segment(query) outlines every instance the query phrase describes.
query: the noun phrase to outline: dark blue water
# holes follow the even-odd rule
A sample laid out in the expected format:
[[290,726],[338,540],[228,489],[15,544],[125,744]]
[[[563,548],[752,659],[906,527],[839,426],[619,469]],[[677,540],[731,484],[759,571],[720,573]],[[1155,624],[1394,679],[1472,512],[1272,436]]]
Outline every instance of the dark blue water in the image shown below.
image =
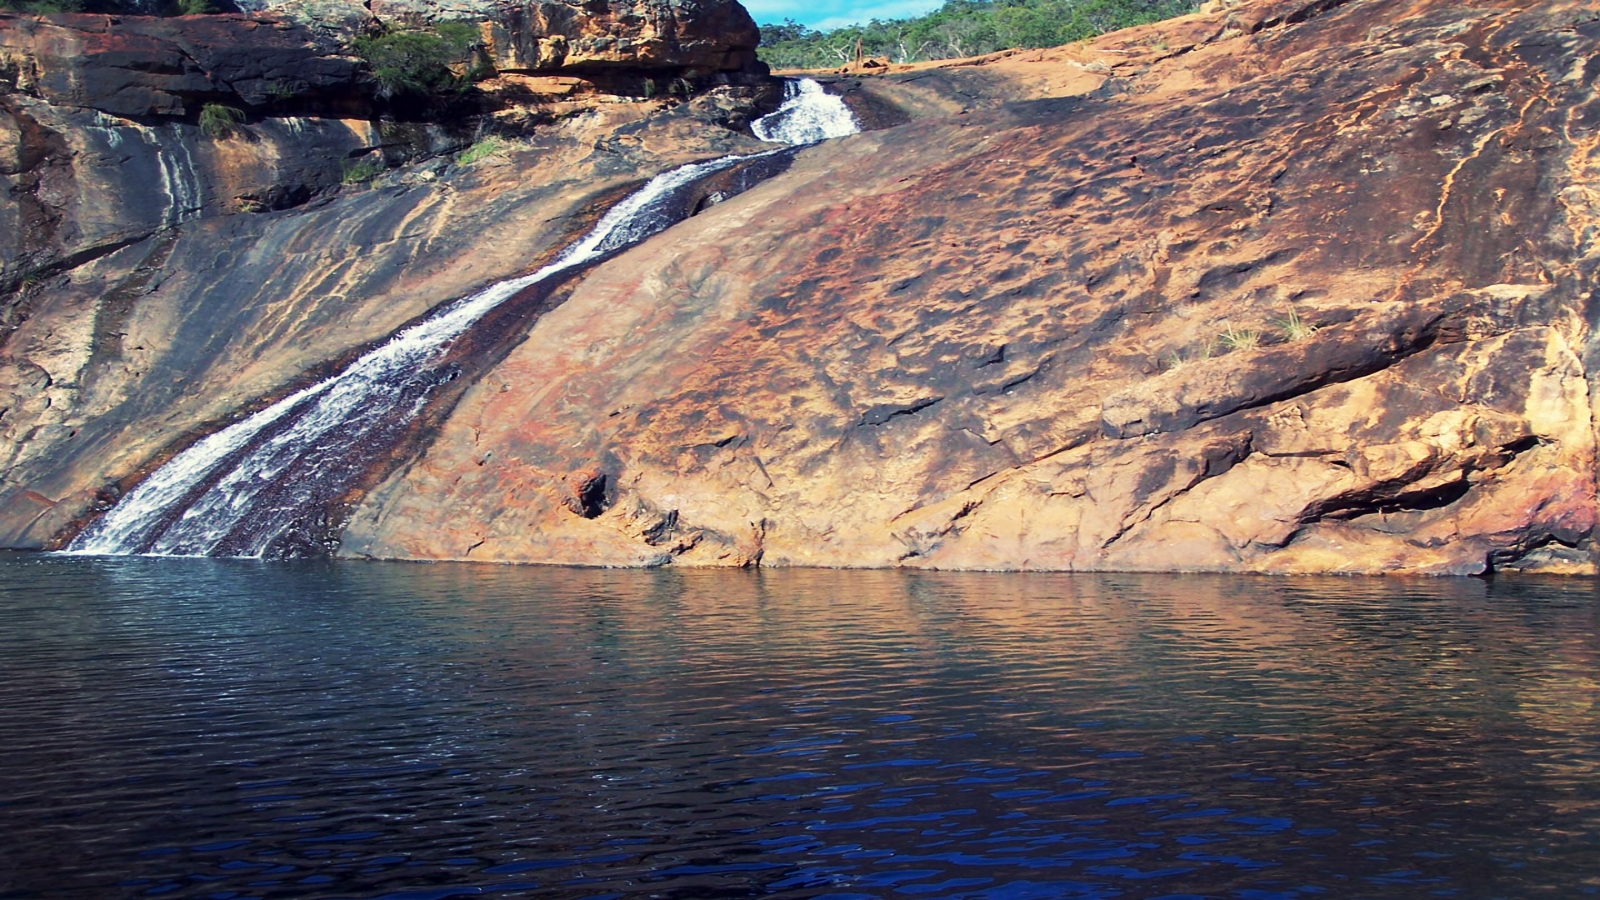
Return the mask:
[[829,572],[625,572],[480,566],[0,557],[0,898],[202,897],[867,898],[1564,898],[1600,895],[1600,610],[1593,581],[1393,581]]

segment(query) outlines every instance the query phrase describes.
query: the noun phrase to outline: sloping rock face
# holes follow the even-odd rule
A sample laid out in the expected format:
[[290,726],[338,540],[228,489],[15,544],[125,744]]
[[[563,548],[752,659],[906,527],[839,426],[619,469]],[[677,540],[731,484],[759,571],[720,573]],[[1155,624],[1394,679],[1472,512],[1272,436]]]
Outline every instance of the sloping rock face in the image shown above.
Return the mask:
[[[341,0],[291,0],[265,13],[171,17],[71,14],[39,16],[0,12],[0,175],[6,178],[10,201],[0,207],[0,340],[29,299],[3,296],[166,228],[197,218],[291,207],[330,195],[356,170],[364,180],[375,171],[462,149],[486,132],[518,135],[613,104],[628,105],[713,87],[725,95],[713,100],[720,124],[736,128],[752,114],[755,100],[774,91],[752,53],[757,36],[747,13],[731,0],[635,2],[552,9],[486,5],[468,8],[418,2],[392,9],[388,19]],[[465,18],[484,33],[478,64],[493,76],[453,104],[423,103],[427,115],[409,115],[377,97],[378,87],[348,44],[364,31]],[[567,48],[542,63],[520,60],[507,40]],[[207,105],[232,111],[238,127],[202,128]],[[493,69],[489,55],[504,62],[504,71]]]
[[1060,51],[837,83],[877,121],[910,123],[809,149],[788,173],[598,268],[461,402],[431,448],[353,511],[342,553],[386,557],[580,563],[1467,574],[1502,568],[1595,572],[1594,272],[1600,259],[1600,18],[1582,2],[1294,1],[1234,5]]
[[375,187],[283,212],[192,218],[116,246],[69,269],[41,276],[38,301],[14,325],[0,351],[0,543],[23,548],[47,545],[127,479],[196,438],[298,387],[439,304],[504,277],[536,269],[590,224],[617,193],[637,183],[639,172],[760,146],[754,140],[708,125],[684,108],[656,116],[621,107],[571,121],[468,166],[448,162],[386,178]]
[[[374,116],[372,84],[338,42],[345,20],[299,23],[284,17],[225,15],[163,19],[89,15],[17,16],[0,12],[0,172],[8,197],[0,206],[0,544],[44,546],[127,480],[204,432],[291,389],[441,303],[501,278],[534,269],[589,224],[615,193],[668,166],[764,145],[726,125],[752,114],[756,90],[725,86],[682,100],[598,96],[563,100],[557,111],[534,96],[474,116],[471,108],[440,122],[399,122]],[[208,134],[198,120],[203,104],[236,103],[247,115],[226,134]],[[486,132],[499,133],[489,155],[470,163],[453,154]],[[687,62],[666,58],[637,77],[682,73]]]

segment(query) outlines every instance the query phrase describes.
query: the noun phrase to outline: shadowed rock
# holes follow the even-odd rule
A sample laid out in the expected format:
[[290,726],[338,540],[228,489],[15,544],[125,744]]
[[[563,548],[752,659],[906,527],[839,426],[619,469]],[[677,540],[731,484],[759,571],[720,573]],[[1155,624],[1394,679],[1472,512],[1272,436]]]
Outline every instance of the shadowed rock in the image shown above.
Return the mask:
[[359,60],[343,54],[335,42],[297,24],[230,14],[173,18],[60,14],[42,17],[0,12],[0,57],[5,58],[12,90],[59,106],[85,108],[125,117],[184,116],[196,113],[206,100],[264,106],[281,92],[307,97],[339,98],[353,113],[362,111],[360,84],[364,81]]
[[[352,516],[343,552],[383,556],[607,563],[814,565],[1467,574],[1503,566],[1592,572],[1596,443],[1589,399],[1595,211],[1594,58],[1600,23],[1574,3],[1358,3],[1245,3],[1059,50],[997,55],[979,65],[917,67],[834,81],[869,117],[899,126],[807,150],[789,173],[600,268],[464,401],[425,456],[379,489]],[[603,466],[611,505],[594,516],[573,513],[563,478]]]

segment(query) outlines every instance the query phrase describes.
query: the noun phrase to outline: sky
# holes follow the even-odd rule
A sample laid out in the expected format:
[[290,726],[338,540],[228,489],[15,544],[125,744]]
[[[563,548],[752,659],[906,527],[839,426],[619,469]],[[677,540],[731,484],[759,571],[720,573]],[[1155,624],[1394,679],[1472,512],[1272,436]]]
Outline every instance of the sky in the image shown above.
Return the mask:
[[942,0],[742,0],[742,4],[758,23],[778,23],[791,18],[810,27],[823,30],[856,23],[865,23],[875,18],[886,20],[912,17],[932,11],[942,5]]

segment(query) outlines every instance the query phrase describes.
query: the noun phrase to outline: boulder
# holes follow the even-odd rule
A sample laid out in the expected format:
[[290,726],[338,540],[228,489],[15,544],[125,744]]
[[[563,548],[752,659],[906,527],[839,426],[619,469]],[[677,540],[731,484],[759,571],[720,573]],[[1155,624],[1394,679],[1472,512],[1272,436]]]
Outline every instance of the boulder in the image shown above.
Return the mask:
[[8,71],[11,90],[60,106],[91,109],[122,117],[193,116],[206,101],[262,106],[286,94],[306,96],[357,96],[364,80],[359,60],[343,54],[333,41],[293,22],[230,14],[168,18],[133,16],[61,14],[39,17],[0,12],[0,70]]
[[[750,15],[734,0],[610,0],[606,4],[541,1],[505,7],[485,24],[485,47],[496,69],[509,72],[591,72],[622,69],[678,68],[688,73],[765,72],[754,56],[760,33]],[[375,0],[379,16],[416,0]]]
[[[766,71],[754,56],[760,33],[751,16],[734,0],[603,0],[583,2],[556,0],[373,0],[366,7],[378,21],[392,26],[427,25],[448,21],[461,21],[481,25],[486,59],[499,73],[590,73],[614,70],[701,74]],[[263,9],[276,13],[293,7],[268,3]],[[321,11],[309,16],[296,11],[296,18],[325,19]]]

